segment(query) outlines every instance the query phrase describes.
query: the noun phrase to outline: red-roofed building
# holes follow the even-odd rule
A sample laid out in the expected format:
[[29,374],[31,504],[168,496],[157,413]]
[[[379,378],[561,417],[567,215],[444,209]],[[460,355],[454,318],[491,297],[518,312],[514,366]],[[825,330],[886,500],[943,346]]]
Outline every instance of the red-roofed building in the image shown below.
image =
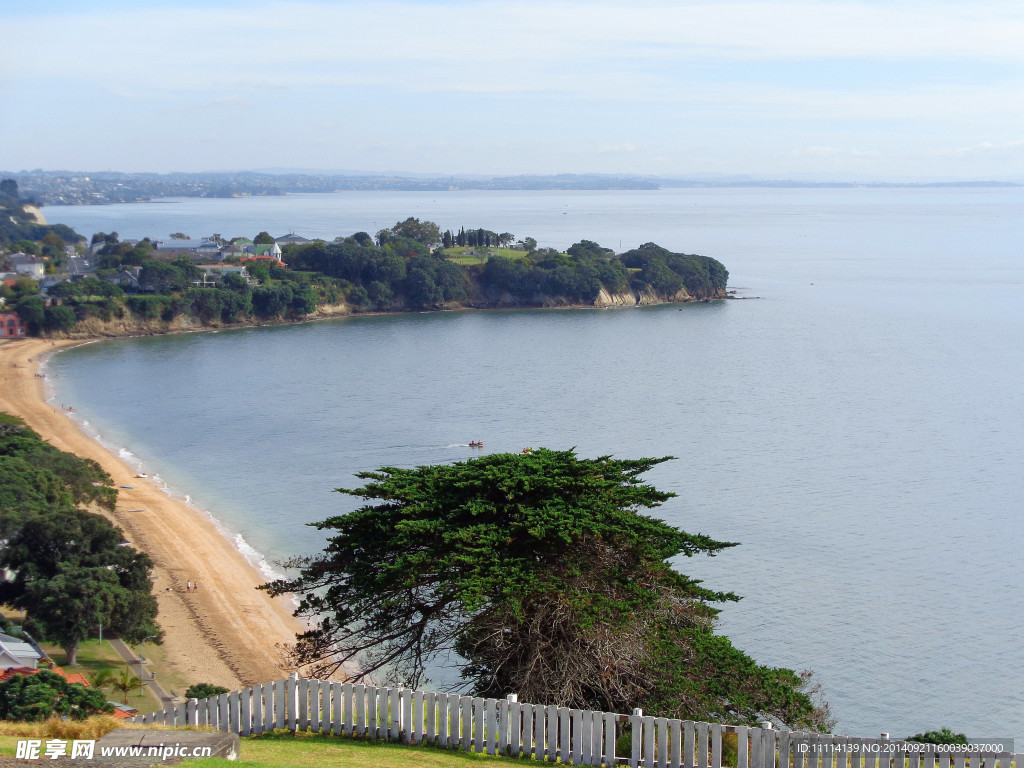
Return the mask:
[[241,257],[240,262],[244,264],[246,263],[265,264],[282,268],[286,268],[286,264],[282,261],[269,255],[256,255],[258,256]]
[[16,675],[33,675],[45,670],[54,672],[67,680],[68,683],[76,683],[87,687],[91,687],[89,682],[85,676],[81,673],[67,673],[57,665],[53,664],[49,669],[44,668],[20,667],[9,667],[0,673],[0,682],[3,682]]
[[4,682],[17,675],[32,675],[38,673],[40,670],[30,667],[26,667],[9,667],[1,672],[0,673],[0,682]]

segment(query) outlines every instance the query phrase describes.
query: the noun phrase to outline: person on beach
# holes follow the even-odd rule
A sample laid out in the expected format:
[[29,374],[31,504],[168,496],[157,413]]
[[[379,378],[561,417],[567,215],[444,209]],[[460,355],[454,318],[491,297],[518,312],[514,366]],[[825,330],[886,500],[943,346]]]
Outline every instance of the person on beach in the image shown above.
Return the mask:
[[186,583],[186,591],[191,593],[192,589],[191,581],[187,580]]

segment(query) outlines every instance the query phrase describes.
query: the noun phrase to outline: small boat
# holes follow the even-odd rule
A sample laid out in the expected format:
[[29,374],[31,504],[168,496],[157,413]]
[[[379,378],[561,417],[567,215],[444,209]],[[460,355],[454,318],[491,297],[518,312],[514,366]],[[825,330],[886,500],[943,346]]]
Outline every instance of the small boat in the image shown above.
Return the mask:
[[484,441],[471,441],[468,443],[469,447],[483,447],[484,445]]
[[137,478],[146,478],[148,477],[147,474],[143,473],[139,473],[134,476]]
[[125,489],[133,489],[134,487],[135,486],[127,485],[121,485],[120,488]]
[[130,513],[135,512],[142,512],[146,511],[146,508],[138,508],[136,509],[130,509],[126,511]]

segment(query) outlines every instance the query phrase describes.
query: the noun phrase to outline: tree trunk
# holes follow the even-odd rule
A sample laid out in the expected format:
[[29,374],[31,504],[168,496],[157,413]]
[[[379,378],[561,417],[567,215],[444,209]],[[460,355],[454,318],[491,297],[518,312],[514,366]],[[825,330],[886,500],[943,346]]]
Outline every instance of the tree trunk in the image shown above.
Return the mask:
[[74,644],[66,646],[62,646],[62,650],[65,652],[66,658],[66,665],[71,666],[76,665],[77,651],[79,643],[75,642]]

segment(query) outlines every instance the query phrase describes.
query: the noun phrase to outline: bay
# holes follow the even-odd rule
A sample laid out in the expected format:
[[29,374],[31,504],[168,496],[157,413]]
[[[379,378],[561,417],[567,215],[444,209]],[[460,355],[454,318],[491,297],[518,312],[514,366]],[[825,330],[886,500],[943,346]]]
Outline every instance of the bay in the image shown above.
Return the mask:
[[944,725],[980,738],[1024,735],[1024,590],[1021,586],[1024,344],[1024,232],[1020,189],[849,189],[845,190],[668,190],[648,192],[356,193],[45,209],[46,217],[86,233],[116,230],[124,237],[295,232],[324,238],[379,229],[412,214],[450,228],[481,226],[560,248],[586,237],[618,250],[647,241],[720,259],[731,270],[730,286],[757,300],[619,310],[461,312],[375,317],[93,344],[56,356],[49,367],[59,401],[69,403],[108,443],[122,447],[271,560],[317,550],[323,537],[303,524],[352,507],[333,487],[354,485],[356,471],[468,459],[468,440],[486,440],[486,451],[576,447],[581,455],[677,456],[650,474],[650,482],[680,494],[656,513],[687,530],[742,543],[716,558],[681,561],[680,569],[745,598],[722,612],[721,629],[762,663],[816,671],[845,734],[905,736]]

